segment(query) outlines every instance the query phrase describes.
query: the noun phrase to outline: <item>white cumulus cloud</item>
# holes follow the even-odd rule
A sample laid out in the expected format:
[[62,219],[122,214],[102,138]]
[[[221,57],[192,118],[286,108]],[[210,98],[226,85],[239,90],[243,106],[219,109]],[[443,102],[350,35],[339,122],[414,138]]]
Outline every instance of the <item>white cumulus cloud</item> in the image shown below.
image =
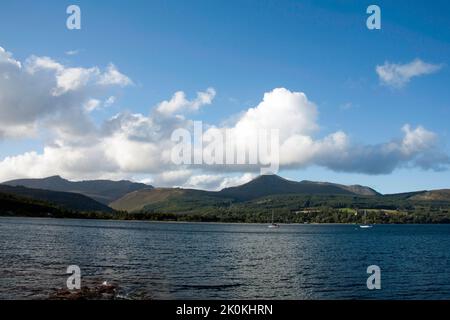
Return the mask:
[[70,131],[82,135],[93,130],[90,118],[85,115],[85,110],[92,110],[98,107],[96,101],[102,99],[104,95],[115,87],[120,87],[131,82],[128,77],[121,74],[116,68],[111,65],[104,71],[95,66],[90,68],[66,66],[50,57],[42,57],[32,56],[22,63],[14,59],[12,54],[0,47],[0,138],[33,136],[39,126],[50,127],[57,127],[63,131]]
[[444,66],[440,64],[436,64],[426,63],[420,59],[416,59],[406,64],[398,64],[386,62],[382,65],[376,65],[376,72],[378,75],[381,82],[386,85],[397,88],[402,87],[408,83],[412,78],[420,76],[434,73],[440,70]]
[[170,115],[178,112],[189,111],[196,111],[202,106],[211,104],[216,94],[215,89],[209,87],[206,91],[197,93],[197,97],[193,100],[188,100],[184,92],[183,91],[179,91],[174,94],[170,100],[161,102],[158,106],[156,110],[162,114],[166,115]]
[[21,63],[13,58],[11,53],[6,51],[3,47],[0,46],[0,64],[11,64],[15,66],[20,68],[21,67]]
[[117,69],[115,65],[111,64],[109,64],[105,73],[101,74],[99,80],[98,79],[98,84],[109,86],[110,85],[118,85],[124,87],[132,84],[132,82],[130,78],[123,74]]

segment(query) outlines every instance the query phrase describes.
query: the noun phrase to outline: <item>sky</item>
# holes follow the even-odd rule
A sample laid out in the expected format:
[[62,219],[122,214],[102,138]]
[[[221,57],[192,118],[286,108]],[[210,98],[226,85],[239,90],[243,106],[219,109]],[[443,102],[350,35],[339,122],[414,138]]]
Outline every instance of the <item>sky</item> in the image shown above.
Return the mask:
[[[170,134],[178,128],[191,129],[193,121],[202,121],[208,134],[215,130],[230,129],[237,135],[246,136],[253,128],[280,129],[280,176],[296,180],[308,180],[367,185],[383,193],[445,188],[450,188],[450,153],[448,124],[450,116],[450,23],[447,17],[450,7],[449,1],[249,1],[245,0],[233,1],[30,1],[14,0],[0,3],[0,180],[58,175],[74,180],[104,178],[143,181],[156,185],[216,189],[245,182],[260,173],[253,167],[197,166],[174,165],[170,160]],[[81,8],[81,30],[68,30],[66,8],[73,3]],[[381,30],[368,30],[366,9],[373,3],[381,8]]]

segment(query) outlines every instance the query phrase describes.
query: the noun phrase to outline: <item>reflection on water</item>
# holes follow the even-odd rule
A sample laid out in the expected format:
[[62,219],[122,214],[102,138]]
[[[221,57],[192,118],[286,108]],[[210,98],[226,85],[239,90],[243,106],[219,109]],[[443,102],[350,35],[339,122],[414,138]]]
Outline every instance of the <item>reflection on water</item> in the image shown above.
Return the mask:
[[[57,288],[64,287],[67,277],[65,272],[68,265],[80,265],[83,279],[101,279],[118,284],[125,295],[134,298],[179,299],[347,299],[352,298],[441,299],[450,298],[450,225],[378,225],[371,229],[362,229],[352,225],[284,225],[278,229],[268,229],[266,225],[246,224],[196,224],[47,219],[13,218],[0,218],[0,299],[35,299],[46,298]],[[380,266],[382,273],[382,290],[369,291],[366,286],[366,267],[374,264]]]

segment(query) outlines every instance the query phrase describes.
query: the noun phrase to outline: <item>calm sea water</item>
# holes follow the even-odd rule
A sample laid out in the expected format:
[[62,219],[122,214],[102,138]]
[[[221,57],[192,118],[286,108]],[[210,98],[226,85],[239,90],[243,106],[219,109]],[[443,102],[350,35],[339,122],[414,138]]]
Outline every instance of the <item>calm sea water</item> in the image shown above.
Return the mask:
[[[118,284],[122,293],[130,298],[175,299],[311,299],[450,299],[450,225],[376,225],[370,230],[351,225],[283,225],[280,229],[270,230],[266,225],[252,224],[196,224],[19,218],[0,218],[0,299],[45,299],[57,288],[64,287],[67,277],[65,272],[68,265],[78,264],[82,271],[82,280],[108,281]],[[368,290],[366,286],[367,277],[366,268],[374,264],[381,268],[381,290]]]

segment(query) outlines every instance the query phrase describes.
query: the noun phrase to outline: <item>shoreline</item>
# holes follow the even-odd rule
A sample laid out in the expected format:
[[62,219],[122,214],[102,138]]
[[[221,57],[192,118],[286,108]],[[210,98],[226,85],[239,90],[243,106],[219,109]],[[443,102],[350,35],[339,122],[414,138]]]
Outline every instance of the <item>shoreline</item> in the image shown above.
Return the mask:
[[[117,222],[128,222],[151,223],[178,224],[205,224],[209,225],[213,224],[224,225],[257,225],[266,226],[270,224],[269,222],[265,223],[257,222],[219,222],[197,221],[181,221],[147,220],[119,219],[110,219],[88,218],[78,218],[56,217],[43,217],[21,216],[8,216],[0,214],[0,219],[9,219],[20,218],[24,219],[47,220],[61,220],[84,221],[101,221],[108,222],[112,221]],[[315,223],[277,223],[281,226],[324,226],[328,225],[333,226],[345,225],[352,226],[358,226],[363,223]],[[447,225],[450,223],[371,223],[370,225],[376,226],[377,225]]]

